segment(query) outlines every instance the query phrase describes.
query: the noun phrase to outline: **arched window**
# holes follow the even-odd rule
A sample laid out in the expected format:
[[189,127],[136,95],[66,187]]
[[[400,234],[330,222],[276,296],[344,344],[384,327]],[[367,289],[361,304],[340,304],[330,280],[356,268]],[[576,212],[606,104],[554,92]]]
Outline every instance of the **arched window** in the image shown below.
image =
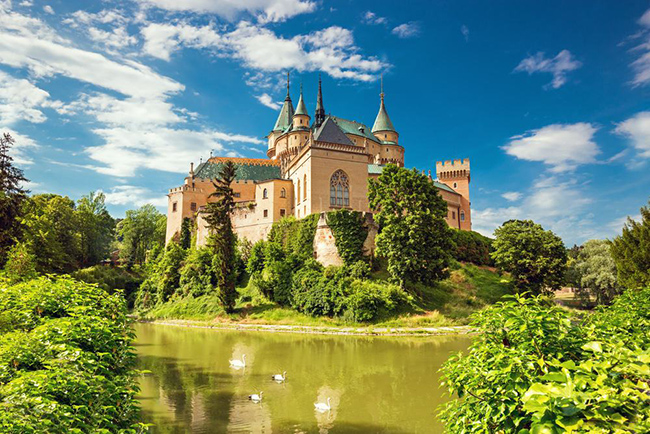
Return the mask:
[[307,176],[305,173],[303,180],[304,178],[303,187],[303,199],[306,200],[307,198]]
[[296,203],[300,203],[300,180],[298,180],[297,184],[297,188]]
[[267,199],[268,197],[268,192],[266,188],[263,191],[263,199]]
[[465,215],[464,211],[461,210],[460,213],[460,218],[461,222],[464,222],[465,220]]
[[341,170],[337,170],[332,176],[330,180],[330,206],[349,206],[349,179],[346,173]]
[[284,188],[282,188],[280,193],[280,197],[282,198],[286,198],[286,189]]

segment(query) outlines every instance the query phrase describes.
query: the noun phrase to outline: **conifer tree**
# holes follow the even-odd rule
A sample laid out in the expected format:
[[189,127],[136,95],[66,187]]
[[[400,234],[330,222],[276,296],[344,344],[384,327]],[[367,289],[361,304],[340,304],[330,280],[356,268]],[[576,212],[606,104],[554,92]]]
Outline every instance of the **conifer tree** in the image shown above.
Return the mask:
[[206,205],[206,220],[211,235],[207,243],[213,252],[213,268],[216,274],[216,281],[219,292],[219,298],[226,312],[232,312],[237,294],[235,286],[236,282],[236,237],[232,228],[231,213],[234,208],[234,196],[231,185],[236,175],[236,166],[231,161],[227,161],[222,167],[217,178],[212,182],[216,190],[209,197],[216,199]]
[[8,251],[18,235],[19,227],[18,217],[20,213],[22,202],[26,199],[28,191],[21,187],[21,184],[27,181],[22,171],[13,165],[13,160],[9,153],[10,148],[15,144],[14,139],[7,133],[0,135],[0,267],[2,267],[6,261]]

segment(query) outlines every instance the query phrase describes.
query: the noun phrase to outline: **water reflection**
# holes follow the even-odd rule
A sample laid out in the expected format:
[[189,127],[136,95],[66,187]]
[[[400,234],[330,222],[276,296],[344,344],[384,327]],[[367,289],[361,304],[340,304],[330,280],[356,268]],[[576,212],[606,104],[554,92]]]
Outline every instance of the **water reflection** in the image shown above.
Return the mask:
[[[435,418],[436,408],[443,400],[439,382],[438,368],[451,352],[464,350],[470,342],[466,337],[395,338],[324,336],[207,330],[136,323],[137,345],[140,367],[153,373],[141,378],[141,402],[145,421],[154,423],[153,433],[289,432],[320,433],[377,432],[381,433],[420,432],[441,432],[441,427]],[[239,369],[231,368],[230,360],[240,359],[246,353],[246,367]],[[330,397],[330,411],[317,412],[313,403],[326,402]],[[261,403],[251,402],[247,396],[264,391]],[[271,375],[288,372],[285,382],[274,382]]]

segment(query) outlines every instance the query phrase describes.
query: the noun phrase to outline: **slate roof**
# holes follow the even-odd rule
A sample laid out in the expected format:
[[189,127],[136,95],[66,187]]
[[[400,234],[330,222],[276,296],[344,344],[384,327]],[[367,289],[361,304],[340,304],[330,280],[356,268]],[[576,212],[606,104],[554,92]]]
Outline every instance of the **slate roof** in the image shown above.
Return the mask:
[[294,112],[294,108],[289,94],[288,93],[284,102],[274,127],[272,131],[282,131],[291,125],[293,118]]
[[[330,118],[339,126],[344,133],[349,134],[354,134],[365,137],[370,140],[379,143],[378,139],[372,134],[370,129],[364,124],[355,121],[351,121],[333,116],[327,116]],[[359,127],[361,127],[363,131],[359,130]]]
[[320,127],[318,127],[314,133],[314,140],[331,143],[344,145],[355,146],[353,142],[347,137],[343,131],[331,116],[328,116]]
[[309,115],[307,110],[303,99],[302,88],[301,89],[300,97],[294,114],[295,115]]
[[391,131],[395,132],[393,125],[387,113],[384,103],[383,93],[381,99],[380,109],[377,116],[373,126],[371,132],[386,131]]
[[278,160],[259,159],[214,157],[200,164],[195,171],[195,177],[203,179],[213,179],[218,176],[222,166],[227,161],[232,161],[237,166],[235,180],[241,180],[264,181],[264,180],[281,178],[281,172]]

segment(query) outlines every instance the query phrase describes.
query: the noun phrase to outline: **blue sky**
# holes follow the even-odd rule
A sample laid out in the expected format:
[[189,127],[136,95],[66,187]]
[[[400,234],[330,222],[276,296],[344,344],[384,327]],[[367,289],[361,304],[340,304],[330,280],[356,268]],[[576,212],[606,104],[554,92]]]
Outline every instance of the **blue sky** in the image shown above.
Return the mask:
[[318,73],[322,74],[326,112],[372,125],[379,106],[379,76],[383,73],[387,108],[406,151],[406,166],[435,171],[436,160],[471,158],[473,228],[489,235],[504,220],[529,217],[560,234],[567,245],[616,235],[627,215],[635,217],[650,195],[650,1],[425,1],[195,0],[62,1],[0,0],[0,131],[10,131],[18,141],[13,155],[30,180],[31,191],[65,194],[75,199],[91,190],[105,191],[111,213],[121,217],[125,210],[150,202],[164,209],[167,189],[181,184],[190,164],[211,154],[264,158],[265,136],[272,127],[284,94],[285,73],[291,71],[294,104],[302,81],[308,110],[314,110]]

